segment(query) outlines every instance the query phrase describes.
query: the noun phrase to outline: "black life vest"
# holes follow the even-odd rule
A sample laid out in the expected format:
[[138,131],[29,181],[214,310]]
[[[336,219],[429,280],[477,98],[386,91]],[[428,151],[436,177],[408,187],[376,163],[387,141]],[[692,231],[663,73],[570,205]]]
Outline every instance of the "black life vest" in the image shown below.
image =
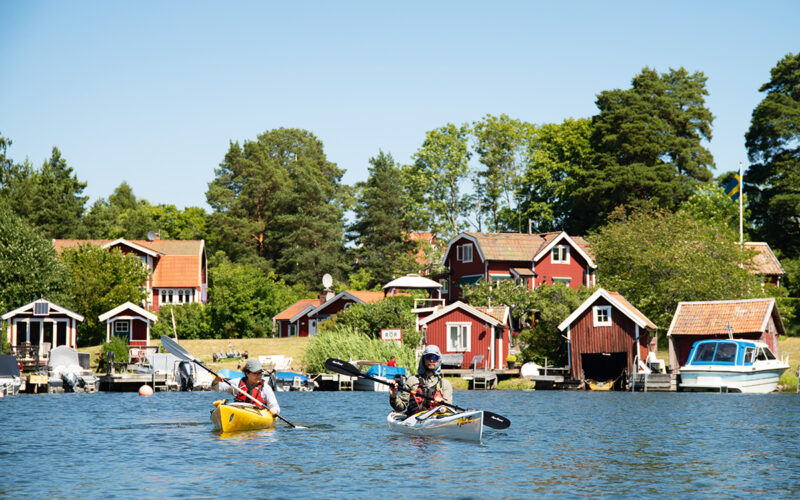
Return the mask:
[[[249,392],[246,383],[246,376],[241,378],[238,387],[243,391],[248,394],[261,403],[262,406],[265,406],[265,402],[262,396],[263,384],[263,377]],[[236,401],[249,403],[253,404],[253,401],[241,393],[237,393],[234,399]]]
[[418,412],[432,409],[440,405],[434,400],[437,397],[443,397],[441,393],[442,383],[442,377],[438,375],[438,379],[436,384],[432,386],[425,386],[420,379],[416,392],[411,393],[411,396],[407,410],[407,414],[411,415]]

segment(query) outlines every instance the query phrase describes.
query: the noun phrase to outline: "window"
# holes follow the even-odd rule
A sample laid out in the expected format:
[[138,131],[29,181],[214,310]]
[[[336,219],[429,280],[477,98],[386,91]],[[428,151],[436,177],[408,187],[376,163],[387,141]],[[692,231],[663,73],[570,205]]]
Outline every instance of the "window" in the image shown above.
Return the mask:
[[594,322],[594,326],[611,326],[611,306],[595,306],[593,309]]
[[288,335],[289,337],[298,335],[297,330],[298,325],[295,323],[290,323],[288,329]]
[[551,253],[552,257],[551,259],[553,263],[557,263],[568,264],[570,260],[570,247],[567,245],[558,245],[553,248]]
[[127,334],[130,329],[130,324],[129,320],[118,320],[114,322],[115,328],[114,327],[115,334]]
[[553,284],[558,283],[562,283],[567,286],[569,287],[569,286],[571,282],[571,278],[563,278],[554,277],[552,280]]
[[736,344],[730,343],[720,343],[717,348],[714,360],[716,362],[729,364],[733,364],[735,360],[737,348]]
[[758,348],[757,355],[757,360],[762,361],[772,360],[776,359],[773,353],[767,348]]
[[470,351],[470,343],[471,323],[447,323],[447,350],[450,352],[459,352]]
[[745,351],[744,360],[744,364],[752,364],[754,360],[755,350],[753,347],[747,347]]
[[34,302],[34,316],[45,316],[49,315],[49,302]]
[[190,303],[194,301],[194,289],[164,289],[160,290],[160,302],[162,305],[167,304],[179,304]]
[[441,293],[443,294],[447,294],[448,292],[449,280],[447,279],[441,279],[440,278],[439,283],[441,286]]
[[716,343],[706,343],[698,346],[694,357],[693,362],[709,362],[713,360],[714,352],[716,347]]
[[473,258],[473,249],[472,244],[466,244],[460,245],[456,247],[457,253],[456,260],[464,262],[472,262]]

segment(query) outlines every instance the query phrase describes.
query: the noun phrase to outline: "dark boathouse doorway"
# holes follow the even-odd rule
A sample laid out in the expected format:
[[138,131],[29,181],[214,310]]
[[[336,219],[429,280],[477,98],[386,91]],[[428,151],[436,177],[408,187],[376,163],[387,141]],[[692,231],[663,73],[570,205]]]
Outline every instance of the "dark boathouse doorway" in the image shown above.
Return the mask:
[[623,352],[616,352],[614,353],[593,353],[589,354],[585,353],[581,355],[581,362],[583,373],[583,378],[598,381],[605,381],[618,379],[614,385],[616,389],[621,387],[622,377],[619,376],[627,369],[627,353]]

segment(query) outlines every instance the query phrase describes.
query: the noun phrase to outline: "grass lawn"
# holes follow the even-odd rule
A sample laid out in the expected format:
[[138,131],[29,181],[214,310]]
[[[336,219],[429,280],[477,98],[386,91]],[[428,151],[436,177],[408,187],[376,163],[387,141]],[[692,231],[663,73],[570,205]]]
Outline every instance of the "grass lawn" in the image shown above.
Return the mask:
[[[190,353],[212,369],[217,370],[225,368],[236,369],[239,360],[223,360],[217,363],[213,363],[213,353],[226,352],[230,350],[247,351],[249,358],[256,358],[263,355],[283,355],[292,358],[291,370],[302,371],[302,354],[310,339],[306,337],[293,337],[291,338],[258,338],[236,339],[210,339],[194,340],[178,339],[179,344]],[[91,352],[92,366],[95,367],[101,347],[99,345],[80,349],[81,352]],[[156,345],[160,345],[160,340],[150,339]]]
[[781,377],[779,383],[779,388],[782,387],[785,392],[795,392],[797,389],[797,379],[798,367],[800,364],[800,337],[780,337],[779,344],[780,351],[779,356],[782,359],[787,353],[789,356],[789,361],[790,369],[785,372]]

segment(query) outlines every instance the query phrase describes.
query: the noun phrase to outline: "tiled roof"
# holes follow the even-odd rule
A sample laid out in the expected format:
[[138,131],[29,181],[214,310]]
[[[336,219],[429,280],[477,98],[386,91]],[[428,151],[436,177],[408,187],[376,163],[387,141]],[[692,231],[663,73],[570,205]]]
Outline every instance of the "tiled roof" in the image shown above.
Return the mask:
[[322,304],[322,299],[317,298],[313,299],[303,299],[290,306],[273,317],[273,320],[289,320],[309,306],[317,307]]
[[199,256],[169,255],[165,255],[160,258],[152,276],[152,286],[155,288],[164,287],[201,286],[201,272]]
[[[487,260],[506,261],[531,261],[543,249],[562,233],[555,232],[535,234],[515,233],[489,233],[467,232],[463,233],[472,237],[477,241],[484,256]],[[591,259],[595,258],[590,250],[590,245],[582,236],[569,236]]]
[[[776,314],[774,298],[758,299],[698,302],[680,302],[667,335],[728,335],[727,322],[732,326],[732,335],[759,333],[763,331],[770,314]],[[782,324],[778,316],[777,320],[778,328],[782,330]]]
[[472,306],[473,308],[482,313],[492,317],[501,323],[506,324],[508,317],[508,306],[501,306],[499,307],[495,306],[491,308],[484,306]]
[[368,291],[346,290],[349,294],[368,304],[379,302],[385,298],[384,292],[380,291]]
[[609,291],[608,293],[623,306],[627,309],[630,314],[634,315],[639,318],[650,328],[656,330],[657,328],[644,314],[626,300],[622,295],[617,292]]
[[752,271],[765,275],[784,275],[785,273],[779,261],[772,251],[768,244],[764,242],[745,242],[744,244],[745,248],[755,250],[758,252],[753,259],[756,268]]
[[[203,240],[156,240],[152,241],[144,240],[125,240],[134,244],[165,255],[200,256],[203,246]],[[83,244],[89,244],[93,246],[102,246],[116,240],[102,239],[54,239],[53,244],[59,254],[66,248],[73,248]]]

